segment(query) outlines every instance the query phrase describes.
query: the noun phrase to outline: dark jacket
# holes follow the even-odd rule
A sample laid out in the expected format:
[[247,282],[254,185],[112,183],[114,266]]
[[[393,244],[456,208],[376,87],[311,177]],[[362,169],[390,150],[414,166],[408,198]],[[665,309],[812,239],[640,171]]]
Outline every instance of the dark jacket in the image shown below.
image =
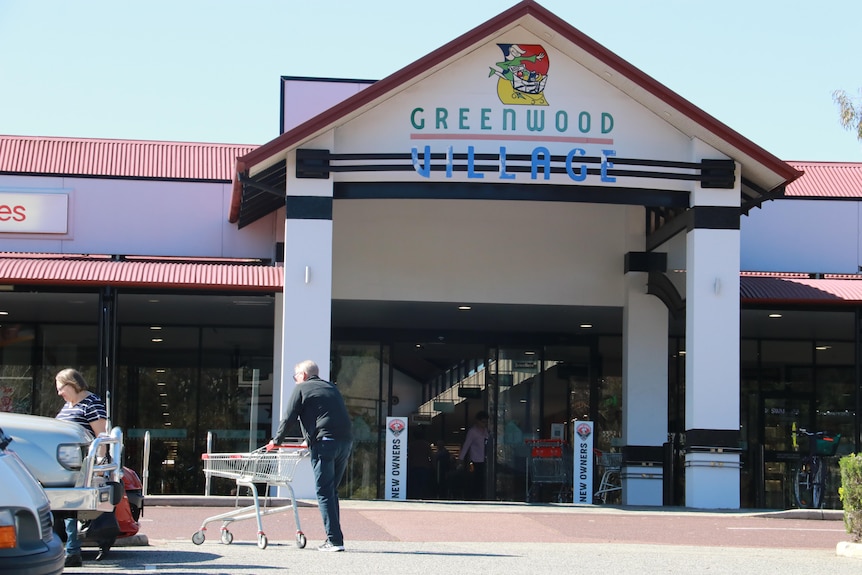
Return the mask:
[[311,446],[324,438],[348,441],[352,440],[351,421],[343,398],[335,385],[312,375],[306,381],[296,384],[287,406],[286,411],[274,439],[276,444],[281,444],[286,440],[288,431],[297,418],[301,422],[305,438]]

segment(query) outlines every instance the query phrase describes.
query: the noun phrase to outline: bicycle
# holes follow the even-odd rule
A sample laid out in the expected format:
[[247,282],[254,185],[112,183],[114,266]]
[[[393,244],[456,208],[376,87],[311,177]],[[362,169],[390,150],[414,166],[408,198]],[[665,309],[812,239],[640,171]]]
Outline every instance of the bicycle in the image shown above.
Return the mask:
[[810,509],[817,509],[822,507],[826,481],[826,465],[822,458],[834,456],[836,452],[841,438],[841,434],[831,435],[827,432],[810,432],[805,429],[801,428],[793,432],[797,435],[803,435],[808,437],[808,454],[801,458],[797,467],[794,472],[793,482],[795,499],[799,508]]

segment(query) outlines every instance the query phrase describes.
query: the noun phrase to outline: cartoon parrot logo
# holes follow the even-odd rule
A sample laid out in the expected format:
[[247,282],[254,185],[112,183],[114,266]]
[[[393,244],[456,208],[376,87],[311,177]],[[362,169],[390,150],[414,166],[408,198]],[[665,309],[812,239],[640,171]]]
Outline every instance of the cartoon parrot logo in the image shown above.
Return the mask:
[[490,67],[489,77],[497,76],[497,91],[500,101],[505,104],[524,105],[548,105],[544,92],[548,77],[549,61],[546,51],[541,45],[529,44],[497,44],[504,54],[504,60],[496,63],[494,67]]

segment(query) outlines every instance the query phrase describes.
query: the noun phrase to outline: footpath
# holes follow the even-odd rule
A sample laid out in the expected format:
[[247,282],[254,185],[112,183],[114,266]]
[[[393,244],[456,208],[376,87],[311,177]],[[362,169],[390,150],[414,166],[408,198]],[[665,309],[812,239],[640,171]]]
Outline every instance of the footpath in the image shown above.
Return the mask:
[[228,523],[231,544],[222,543],[221,520],[207,523],[204,540],[197,545],[191,540],[209,518],[234,509],[235,497],[152,497],[147,500],[137,541],[119,541],[101,562],[92,561],[93,553],[86,549],[84,566],[66,572],[105,575],[160,572],[181,575],[254,575],[295,572],[305,575],[357,574],[396,572],[400,575],[449,575],[471,572],[517,575],[574,572],[642,575],[652,573],[683,575],[707,572],[713,575],[782,572],[812,575],[858,575],[862,570],[862,557],[837,554],[838,545],[848,541],[840,511],[795,512],[753,511],[700,511],[677,508],[641,508],[563,504],[353,501],[342,501],[342,523],[346,538],[345,553],[318,553],[315,548],[323,542],[322,522],[315,501],[300,501],[297,510],[307,547],[298,548],[292,508],[284,508],[285,500],[270,500],[269,508],[281,511],[262,517],[262,526],[269,544],[259,549],[257,523],[254,518]]

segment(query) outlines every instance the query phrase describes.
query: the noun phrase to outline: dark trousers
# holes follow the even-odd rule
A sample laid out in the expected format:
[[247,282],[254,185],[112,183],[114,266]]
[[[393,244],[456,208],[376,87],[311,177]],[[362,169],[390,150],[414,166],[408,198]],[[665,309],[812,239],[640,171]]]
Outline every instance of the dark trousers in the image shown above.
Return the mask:
[[330,542],[335,545],[344,546],[344,539],[340,524],[340,510],[338,494],[338,487],[344,475],[352,447],[352,441],[331,440],[333,441],[317,441],[311,448],[311,462],[315,480],[317,497],[325,531]]
[[467,498],[473,500],[481,500],[485,499],[485,470],[486,466],[485,462],[472,462],[473,471],[467,473]]

